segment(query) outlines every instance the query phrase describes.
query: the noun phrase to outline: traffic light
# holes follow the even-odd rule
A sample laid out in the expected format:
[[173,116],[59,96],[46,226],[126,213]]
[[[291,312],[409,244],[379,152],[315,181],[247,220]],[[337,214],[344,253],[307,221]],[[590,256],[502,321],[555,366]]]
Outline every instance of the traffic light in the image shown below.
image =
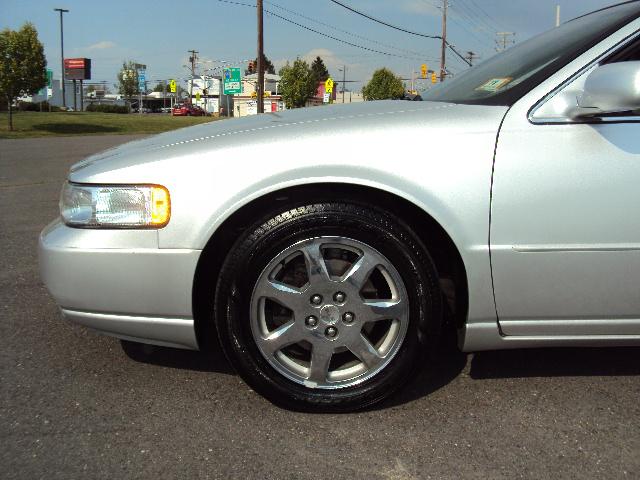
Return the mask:
[[434,71],[431,76],[431,81],[433,84],[437,83],[437,75]]
[[254,61],[249,61],[248,68],[249,72],[252,73],[255,71],[255,65]]
[[421,67],[421,77],[422,79],[426,79],[427,77],[427,70],[428,72],[427,64],[422,64]]

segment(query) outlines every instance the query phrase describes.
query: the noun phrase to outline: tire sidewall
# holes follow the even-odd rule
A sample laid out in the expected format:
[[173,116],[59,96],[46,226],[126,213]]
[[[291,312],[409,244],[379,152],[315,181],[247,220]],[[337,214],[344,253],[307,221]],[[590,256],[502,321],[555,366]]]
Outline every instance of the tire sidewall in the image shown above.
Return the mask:
[[[221,343],[230,361],[249,385],[272,401],[288,408],[310,410],[348,410],[365,407],[387,396],[405,382],[419,363],[417,359],[424,350],[422,339],[437,336],[439,328],[436,304],[435,270],[425,249],[409,228],[387,214],[348,204],[321,204],[288,211],[271,218],[239,239],[229,255],[223,267],[216,295],[216,320]],[[284,250],[299,241],[322,236],[340,236],[360,241],[372,247],[386,257],[399,273],[405,285],[409,303],[409,324],[402,345],[388,365],[374,376],[356,385],[331,390],[309,388],[285,378],[272,367],[259,351],[251,330],[251,298],[255,284],[267,265]]]

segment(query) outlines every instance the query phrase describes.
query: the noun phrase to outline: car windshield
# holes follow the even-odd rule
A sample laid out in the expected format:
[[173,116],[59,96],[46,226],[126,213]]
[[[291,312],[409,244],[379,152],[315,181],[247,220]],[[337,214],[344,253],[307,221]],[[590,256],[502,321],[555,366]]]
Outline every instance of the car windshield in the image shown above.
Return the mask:
[[468,70],[452,79],[421,93],[423,100],[428,101],[498,105],[510,105],[545,78],[555,72],[603,39],[640,15],[640,2],[634,1],[597,11],[570,21],[559,27],[517,45]]

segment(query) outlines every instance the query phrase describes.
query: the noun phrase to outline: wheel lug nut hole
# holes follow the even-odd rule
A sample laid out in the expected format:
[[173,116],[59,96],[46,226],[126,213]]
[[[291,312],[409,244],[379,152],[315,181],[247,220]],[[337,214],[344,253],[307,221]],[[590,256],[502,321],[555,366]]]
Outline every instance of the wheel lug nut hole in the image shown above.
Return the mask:
[[343,322],[349,324],[353,323],[353,322],[355,319],[355,314],[354,314],[351,312],[347,312],[343,314]]
[[311,296],[310,300],[311,304],[316,305],[320,305],[322,302],[322,296],[318,294],[315,294]]
[[344,302],[346,299],[346,294],[342,292],[336,292],[333,297],[334,301],[337,303],[344,303]]
[[335,327],[329,326],[331,327],[327,327],[325,331],[325,335],[329,338],[334,338],[337,336],[338,332],[338,331]]

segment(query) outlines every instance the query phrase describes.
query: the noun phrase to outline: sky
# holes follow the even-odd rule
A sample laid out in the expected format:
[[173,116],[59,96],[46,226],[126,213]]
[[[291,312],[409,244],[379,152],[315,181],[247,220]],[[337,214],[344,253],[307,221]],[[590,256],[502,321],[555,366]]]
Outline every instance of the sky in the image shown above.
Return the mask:
[[[45,48],[45,55],[55,78],[60,78],[60,35],[59,14],[53,8],[64,8],[71,11],[64,14],[64,45],[66,58],[85,57],[92,59],[92,82],[105,81],[112,87],[124,60],[147,64],[147,79],[151,81],[174,78],[184,82],[189,77],[188,50],[199,51],[198,73],[223,65],[245,67],[248,59],[256,58],[256,17],[255,0],[108,0],[0,0],[0,28],[17,29],[27,21],[33,23]],[[343,79],[342,67],[346,67],[347,88],[358,92],[377,68],[387,67],[407,80],[426,63],[429,69],[439,70],[440,42],[398,31],[361,17],[328,0],[265,0],[264,32],[265,52],[278,69],[286,63],[299,57],[310,61],[318,55],[322,57],[333,78]],[[495,54],[496,32],[515,32],[516,43],[555,27],[556,5],[561,5],[561,21],[619,2],[615,0],[449,0],[448,40],[461,52],[473,51],[481,61]],[[441,0],[341,0],[341,2],[369,15],[405,29],[429,35],[440,35],[442,26]],[[468,67],[448,51],[447,68],[455,74]],[[339,41],[298,26],[304,26],[343,41]]]

